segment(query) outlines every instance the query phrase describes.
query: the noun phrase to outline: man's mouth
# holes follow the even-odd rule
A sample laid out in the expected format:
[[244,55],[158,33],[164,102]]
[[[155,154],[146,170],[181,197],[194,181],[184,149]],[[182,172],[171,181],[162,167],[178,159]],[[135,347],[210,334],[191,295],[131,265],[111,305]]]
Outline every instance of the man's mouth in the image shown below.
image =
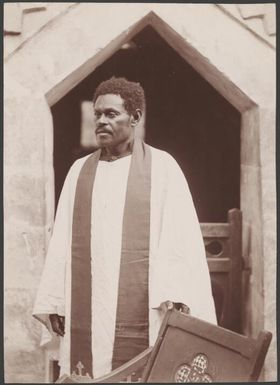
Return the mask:
[[96,131],[96,135],[102,135],[103,134],[112,135],[111,132],[108,131],[103,129],[97,129]]

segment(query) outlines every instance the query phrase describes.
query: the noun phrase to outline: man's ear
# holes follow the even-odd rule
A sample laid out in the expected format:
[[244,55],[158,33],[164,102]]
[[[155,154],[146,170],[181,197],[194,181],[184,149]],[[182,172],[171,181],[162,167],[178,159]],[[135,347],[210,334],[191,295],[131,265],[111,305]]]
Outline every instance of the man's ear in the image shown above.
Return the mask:
[[132,114],[132,118],[131,122],[132,126],[136,126],[139,122],[142,116],[142,111],[140,109],[136,109],[133,115]]

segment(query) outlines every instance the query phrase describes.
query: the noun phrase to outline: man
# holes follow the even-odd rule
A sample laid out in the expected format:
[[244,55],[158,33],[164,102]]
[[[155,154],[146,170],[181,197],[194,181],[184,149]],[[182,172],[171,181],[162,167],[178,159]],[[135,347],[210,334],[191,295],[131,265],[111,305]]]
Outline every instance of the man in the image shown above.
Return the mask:
[[60,374],[71,374],[80,361],[85,372],[96,378],[123,364],[154,343],[167,306],[172,304],[184,311],[189,308],[192,315],[214,323],[216,319],[209,275],[200,228],[188,186],[183,174],[175,160],[167,153],[151,147],[134,137],[134,131],[142,116],[145,106],[144,91],[138,83],[130,82],[123,78],[113,78],[100,84],[93,97],[97,141],[100,148],[92,154],[76,161],[67,175],[60,198],[51,240],[33,314],[46,325],[50,333],[60,335]]

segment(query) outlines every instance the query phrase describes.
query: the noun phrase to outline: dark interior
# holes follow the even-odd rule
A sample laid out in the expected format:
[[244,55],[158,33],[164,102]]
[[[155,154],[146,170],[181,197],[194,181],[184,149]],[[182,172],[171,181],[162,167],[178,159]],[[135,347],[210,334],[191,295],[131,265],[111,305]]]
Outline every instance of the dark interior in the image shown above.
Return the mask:
[[52,108],[54,127],[54,149],[55,195],[56,205],[67,172],[74,160],[88,153],[90,149],[83,149],[80,145],[80,100],[91,100],[95,88],[102,81],[113,76],[125,76],[128,80],[139,81],[145,90],[147,108],[145,141],[153,146],[167,151],[175,157],[188,180],[200,222],[226,222],[228,209],[240,207],[240,113],[235,109],[206,81],[167,44],[152,27],[147,27],[133,38],[133,47],[120,49],[57,103]]

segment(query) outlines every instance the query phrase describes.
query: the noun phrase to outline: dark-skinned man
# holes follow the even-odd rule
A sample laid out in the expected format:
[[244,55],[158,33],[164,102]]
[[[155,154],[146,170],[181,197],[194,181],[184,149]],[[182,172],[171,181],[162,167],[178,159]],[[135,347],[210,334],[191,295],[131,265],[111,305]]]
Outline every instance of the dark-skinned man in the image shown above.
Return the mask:
[[51,240],[33,314],[46,325],[49,339],[60,336],[59,362],[61,369],[60,374],[70,374],[77,369],[77,364],[81,362],[84,372],[95,378],[105,374],[125,363],[154,343],[166,309],[172,306],[210,322],[216,323],[210,280],[200,228],[188,185],[180,168],[172,156],[165,152],[154,148],[135,137],[135,127],[139,124],[145,108],[144,92],[140,84],[121,78],[112,78],[100,84],[96,89],[93,100],[96,129],[96,137],[99,148],[93,153],[76,161],[67,175],[60,198]]

